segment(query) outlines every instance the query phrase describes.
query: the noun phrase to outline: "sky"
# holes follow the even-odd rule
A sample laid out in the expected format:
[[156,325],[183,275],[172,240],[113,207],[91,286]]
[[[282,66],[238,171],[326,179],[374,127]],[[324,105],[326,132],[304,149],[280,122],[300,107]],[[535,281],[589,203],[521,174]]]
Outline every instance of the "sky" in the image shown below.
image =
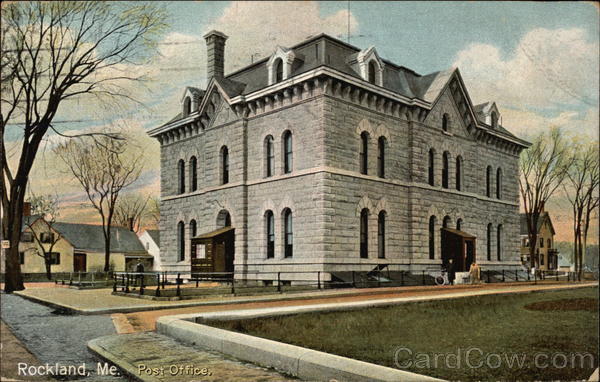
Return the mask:
[[[184,87],[189,85],[202,87],[206,82],[206,48],[202,36],[214,28],[228,35],[225,56],[227,73],[270,55],[277,45],[291,46],[313,35],[325,32],[361,48],[375,47],[381,57],[424,74],[453,67],[459,68],[474,104],[494,100],[500,109],[503,126],[525,140],[552,126],[562,127],[570,134],[593,140],[598,140],[599,27],[598,6],[590,2],[360,2],[356,1],[300,2],[234,2],[180,1],[176,2],[152,2],[169,12],[168,27],[159,40],[158,49],[148,64],[131,69],[148,76],[144,86],[133,85],[127,90],[144,105],[104,105],[85,99],[70,101],[61,106],[54,123],[63,133],[105,129],[113,125],[126,126],[138,140],[138,144],[147,156],[145,172],[132,190],[153,194],[159,194],[159,148],[157,143],[145,135],[145,131],[167,121],[177,114]],[[51,148],[57,139],[49,138],[35,164],[30,187],[37,193],[53,192],[61,195],[63,202],[62,220],[95,222],[96,216],[85,205],[85,196],[53,156]],[[557,202],[555,223],[559,228],[558,240],[569,240],[567,206]],[[18,128],[12,125],[7,132],[8,139],[18,140]]]

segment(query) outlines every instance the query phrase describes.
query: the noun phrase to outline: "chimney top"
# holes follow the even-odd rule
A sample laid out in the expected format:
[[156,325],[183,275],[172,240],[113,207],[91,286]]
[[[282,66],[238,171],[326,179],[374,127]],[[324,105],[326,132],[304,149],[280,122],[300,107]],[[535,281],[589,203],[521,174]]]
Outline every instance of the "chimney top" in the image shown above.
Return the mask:
[[29,202],[24,202],[23,205],[23,210],[22,215],[23,217],[27,217],[31,216],[31,203]]
[[208,32],[203,36],[204,39],[208,39],[210,37],[214,35],[222,38],[226,40],[227,38],[228,40],[228,36],[221,32],[216,30],[212,30]]
[[209,81],[212,77],[220,78],[224,78],[224,59],[225,43],[228,37],[220,31],[212,30],[204,35],[206,41],[207,51],[207,77]]

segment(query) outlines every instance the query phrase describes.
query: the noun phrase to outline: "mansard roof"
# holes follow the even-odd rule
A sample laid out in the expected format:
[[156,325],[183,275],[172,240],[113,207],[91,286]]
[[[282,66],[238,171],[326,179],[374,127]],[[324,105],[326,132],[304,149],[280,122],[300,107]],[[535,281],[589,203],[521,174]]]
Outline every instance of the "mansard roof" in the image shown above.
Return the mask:
[[[325,34],[319,34],[289,48],[277,47],[275,53],[279,51],[293,52],[295,57],[302,57],[294,60],[288,78],[292,78],[319,68],[325,68],[332,69],[336,72],[363,81],[365,81],[356,64],[356,58],[360,55],[371,55],[375,53],[383,68],[383,80],[380,86],[373,84],[369,85],[395,94],[427,109],[427,105],[433,105],[455,75],[459,79],[461,90],[467,100],[470,112],[477,122],[493,134],[515,139],[522,145],[527,146],[527,142],[520,140],[503,127],[499,126],[493,131],[480,116],[489,103],[473,106],[457,68],[451,68],[424,75],[379,57],[373,47],[362,50],[350,44]],[[275,55],[271,55],[227,75],[223,78],[211,79],[206,88],[216,86],[227,96],[228,100],[243,101],[245,97],[275,84],[269,85],[269,70],[268,63]],[[176,117],[152,131],[150,135],[183,118],[183,114],[179,113]],[[200,89],[194,88],[198,93],[205,92]],[[203,104],[201,99],[197,105]]]

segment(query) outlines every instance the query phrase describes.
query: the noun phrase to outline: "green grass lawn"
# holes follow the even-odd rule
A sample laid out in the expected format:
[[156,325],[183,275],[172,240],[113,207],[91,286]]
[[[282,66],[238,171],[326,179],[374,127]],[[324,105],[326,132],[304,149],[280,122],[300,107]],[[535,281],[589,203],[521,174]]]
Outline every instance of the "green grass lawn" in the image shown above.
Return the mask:
[[[468,297],[452,300],[421,302],[400,305],[343,312],[309,313],[290,316],[210,323],[214,326],[382,365],[405,370],[450,380],[470,381],[483,380],[587,380],[598,365],[598,287],[568,290],[506,295]],[[593,356],[583,360],[583,368],[581,358],[572,359],[572,353],[589,353]],[[522,366],[517,365],[524,355]]]

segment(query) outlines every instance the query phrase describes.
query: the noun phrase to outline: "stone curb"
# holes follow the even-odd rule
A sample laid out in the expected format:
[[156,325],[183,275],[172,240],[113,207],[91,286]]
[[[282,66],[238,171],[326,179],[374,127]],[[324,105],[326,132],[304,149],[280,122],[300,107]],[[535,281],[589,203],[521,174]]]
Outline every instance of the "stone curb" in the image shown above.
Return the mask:
[[352,382],[433,381],[443,381],[439,379],[382,366],[301,347],[216,328],[172,318],[169,320],[160,320],[157,324],[158,332],[189,344],[203,346],[245,361],[272,368],[305,380],[316,381],[324,381],[336,380]]
[[119,368],[121,372],[136,381],[147,382],[162,382],[161,380],[152,376],[144,375],[139,375],[137,367],[127,362],[108,351],[102,346],[103,338],[113,337],[115,335],[109,335],[90,340],[87,344],[88,350],[103,360],[109,362]]
[[[395,292],[417,292],[435,290],[436,286],[402,290],[406,287],[378,288],[374,290],[361,291],[354,289],[351,291],[334,291],[337,293],[327,293],[328,291],[313,292],[301,295],[288,294],[261,296],[254,298],[247,298],[232,300],[191,301],[178,304],[164,305],[142,305],[127,307],[122,307],[91,309],[81,309],[72,305],[55,303],[36,296],[33,296],[20,292],[13,293],[31,301],[57,309],[64,309],[71,312],[83,315],[94,315],[120,313],[132,313],[136,312],[183,308],[201,306],[207,306],[230,305],[259,302],[308,300],[326,298],[361,296],[375,296],[381,294],[387,294]],[[468,289],[467,290],[477,289],[470,286],[462,288],[454,288],[458,290]],[[529,285],[517,283],[507,283],[503,285]],[[555,282],[541,285],[557,285]],[[590,283],[582,285],[587,287]],[[480,284],[484,286],[488,284]]]

